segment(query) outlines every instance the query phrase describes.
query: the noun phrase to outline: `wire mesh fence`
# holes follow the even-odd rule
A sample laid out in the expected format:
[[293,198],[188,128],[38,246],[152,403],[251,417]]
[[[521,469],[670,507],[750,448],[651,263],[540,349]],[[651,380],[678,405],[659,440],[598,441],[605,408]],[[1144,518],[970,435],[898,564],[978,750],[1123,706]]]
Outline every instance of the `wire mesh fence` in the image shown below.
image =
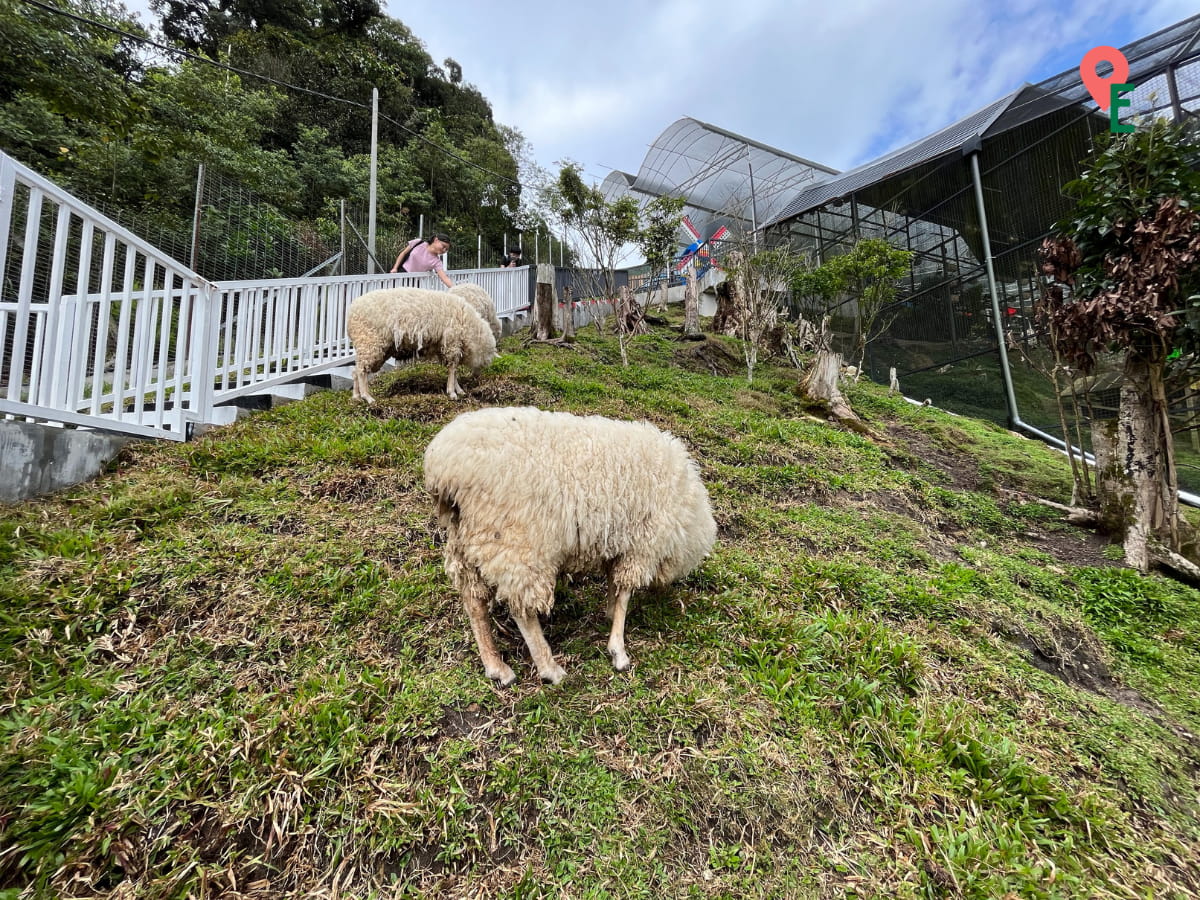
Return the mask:
[[[300,277],[311,274],[336,275],[388,272],[405,244],[412,239],[438,232],[420,220],[403,227],[388,227],[381,215],[374,236],[374,266],[370,251],[370,205],[364,200],[330,201],[323,216],[305,220],[293,219],[245,185],[214,168],[197,164],[193,170],[196,204],[192,215],[150,208],[130,209],[113,203],[103,196],[88,196],[83,199],[110,218],[213,282]],[[482,269],[496,267],[509,258],[510,249],[523,249],[523,264],[552,261],[558,265],[570,255],[558,237],[544,232],[512,233],[494,237],[457,229],[450,232],[451,246],[444,261],[448,269]]]

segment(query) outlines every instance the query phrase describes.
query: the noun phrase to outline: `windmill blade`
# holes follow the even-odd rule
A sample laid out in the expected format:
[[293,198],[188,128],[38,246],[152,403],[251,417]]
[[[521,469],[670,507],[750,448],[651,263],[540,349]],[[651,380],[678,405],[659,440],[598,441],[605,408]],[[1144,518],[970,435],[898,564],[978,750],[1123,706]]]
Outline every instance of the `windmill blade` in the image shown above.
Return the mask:
[[701,241],[701,234],[686,214],[681,220],[681,224],[692,236],[695,241]]

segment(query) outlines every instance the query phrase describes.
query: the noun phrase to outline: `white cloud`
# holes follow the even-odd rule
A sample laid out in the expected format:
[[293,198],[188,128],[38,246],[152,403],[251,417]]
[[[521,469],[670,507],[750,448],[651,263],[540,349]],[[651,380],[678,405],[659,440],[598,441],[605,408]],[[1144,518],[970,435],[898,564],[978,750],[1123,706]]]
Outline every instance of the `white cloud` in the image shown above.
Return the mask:
[[602,4],[570,4],[555,0],[502,4],[489,0],[460,0],[451,5],[391,3],[386,12],[403,20],[425,44],[436,63],[452,56],[493,106],[497,120],[520,129],[545,167],[572,157],[599,179],[612,167],[636,172],[650,143],[678,117],[690,116],[842,170],[933,132],[1019,87],[1077,66],[1086,50],[1099,44],[1123,45],[1196,13],[1195,0],[1144,0],[1128,6],[1084,0],[847,0],[819,4],[780,0],[609,0]]

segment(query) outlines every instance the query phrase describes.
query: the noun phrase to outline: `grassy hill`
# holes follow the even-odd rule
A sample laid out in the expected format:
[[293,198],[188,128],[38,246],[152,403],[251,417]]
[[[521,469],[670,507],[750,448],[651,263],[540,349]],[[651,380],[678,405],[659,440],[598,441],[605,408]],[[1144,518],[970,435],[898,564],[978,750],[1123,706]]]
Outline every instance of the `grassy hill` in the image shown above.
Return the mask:
[[[621,368],[615,342],[586,329],[574,350],[504,339],[503,355],[458,404],[440,394],[445,372],[433,366],[405,367],[378,380],[379,407],[353,406],[347,392],[329,392],[247,419],[190,443],[133,446],[99,482],[0,513],[0,897],[575,897],[1175,898],[1200,896],[1200,592],[1121,567],[1119,554],[1029,497],[1066,501],[1070,482],[1064,457],[994,426],[910,405],[865,382],[848,391],[874,436],[841,431],[807,414],[794,393],[796,371],[764,365],[752,385],[710,345],[678,343],[665,328],[633,342],[630,367]],[[464,408],[520,404],[649,420],[682,436],[700,462],[721,531],[714,554],[689,579],[659,594],[635,594],[626,631],[634,671],[615,674],[606,657],[602,582],[591,577],[562,584],[546,635],[570,675],[558,688],[540,686],[515,625],[498,614],[501,650],[520,676],[515,688],[499,690],[485,678],[462,610],[443,572],[431,503],[421,488],[421,453],[436,431]]]

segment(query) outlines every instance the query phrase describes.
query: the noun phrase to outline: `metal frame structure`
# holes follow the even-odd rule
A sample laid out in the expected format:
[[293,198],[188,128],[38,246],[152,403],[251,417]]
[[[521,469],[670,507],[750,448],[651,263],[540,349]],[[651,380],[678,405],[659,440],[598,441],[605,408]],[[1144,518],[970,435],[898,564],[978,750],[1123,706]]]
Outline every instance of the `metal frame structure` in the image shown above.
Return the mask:
[[[1054,436],[1058,422],[1053,406],[1016,385],[1008,348],[1038,349],[1031,318],[1039,290],[1035,253],[1045,234],[1073,208],[1061,185],[1078,177],[1095,137],[1110,128],[1109,116],[1097,109],[1076,68],[1035,85],[1026,85],[930,136],[800,192],[763,228],[768,242],[786,242],[822,260],[846,251],[861,237],[882,237],[915,253],[912,269],[897,302],[895,323],[878,343],[886,349],[868,352],[867,368],[879,380],[895,365],[902,383],[950,409],[999,421],[1062,447],[1068,435]],[[1123,118],[1164,115],[1180,119],[1200,113],[1200,15],[1192,17],[1121,48],[1131,67],[1126,81],[1137,86]],[[999,385],[991,400],[982,402],[980,388],[996,367]],[[841,326],[853,330],[853,317],[847,317]]]
[[[753,232],[760,223],[774,218],[802,186],[838,174],[836,170],[691,117],[683,117],[666,128],[652,144],[635,176],[614,169],[600,187],[608,200],[630,194],[644,203],[656,196],[683,196],[686,201],[685,211],[704,240],[710,237],[721,226],[737,226],[745,233]],[[690,244],[694,237],[681,232],[681,244]]]

